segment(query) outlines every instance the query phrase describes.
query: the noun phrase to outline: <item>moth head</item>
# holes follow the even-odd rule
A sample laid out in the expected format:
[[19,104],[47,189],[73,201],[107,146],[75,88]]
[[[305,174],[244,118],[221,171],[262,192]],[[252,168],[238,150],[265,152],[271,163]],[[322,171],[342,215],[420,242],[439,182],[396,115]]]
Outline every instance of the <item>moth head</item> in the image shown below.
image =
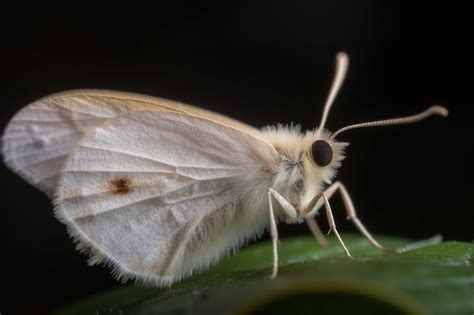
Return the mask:
[[306,154],[305,155],[306,162],[304,163],[305,167],[305,177],[319,186],[323,184],[330,184],[337,173],[337,169],[341,166],[341,162],[345,157],[344,152],[348,143],[331,140],[329,138],[331,133],[327,131],[321,131],[315,130],[311,136],[311,140],[307,142]]

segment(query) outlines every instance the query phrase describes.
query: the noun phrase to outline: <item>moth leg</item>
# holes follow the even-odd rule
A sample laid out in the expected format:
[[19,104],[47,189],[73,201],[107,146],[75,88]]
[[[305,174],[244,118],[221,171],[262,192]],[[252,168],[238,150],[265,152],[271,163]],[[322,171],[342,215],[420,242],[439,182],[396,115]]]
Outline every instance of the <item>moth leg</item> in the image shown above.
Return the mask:
[[324,201],[327,217],[328,222],[330,227],[330,231],[327,233],[333,232],[344,251],[347,257],[352,258],[354,258],[353,257],[348,250],[339,234],[337,230],[332,212],[328,199],[325,194],[326,193],[322,193],[321,196]]
[[273,264],[271,278],[273,279],[277,277],[278,271],[278,234],[275,214],[272,201],[272,195],[283,209],[286,214],[291,217],[295,218],[297,215],[296,209],[282,196],[278,192],[271,188],[269,188],[268,194],[269,208],[270,230],[272,240],[272,244]]
[[322,247],[327,247],[329,243],[326,237],[319,226],[314,217],[309,217],[305,219],[305,220],[310,230],[315,238]]
[[387,252],[392,252],[393,250],[384,247],[373,238],[373,237],[365,227],[362,223],[357,216],[355,208],[348,192],[345,187],[340,181],[336,182],[339,189],[347,214],[347,219],[352,221],[352,222],[364,237],[366,237],[369,242],[376,248],[382,251]]
[[[325,202],[321,199],[321,194],[317,194],[303,212],[304,213],[308,213],[305,220],[311,232],[318,242],[322,247],[327,247],[329,243],[326,237],[322,232],[319,226],[314,218],[314,216],[319,209]],[[324,192],[328,199],[337,191],[337,187],[332,183]]]
[[323,199],[322,197],[322,193],[324,193],[329,200],[333,195],[339,188],[339,182],[335,182],[328,187],[322,192],[314,196],[310,202],[303,211],[306,217],[314,217],[320,208],[325,204]]
[[[280,206],[281,206],[287,217],[294,219],[296,219],[298,216],[297,210],[295,208],[292,204],[279,193],[273,189],[269,187],[269,198],[270,202],[271,200],[270,196],[273,196]],[[271,201],[270,204],[271,206]]]
[[273,262],[271,278],[273,279],[276,278],[278,271],[278,233],[276,223],[276,221],[271,198],[271,192],[270,190],[268,194],[269,204],[269,208],[270,228],[270,232],[272,240],[272,246]]
[[[365,238],[366,237],[371,244],[378,249],[385,252],[392,252],[392,250],[386,248],[381,245],[375,240],[362,223],[358,218],[356,212],[355,208],[351,199],[344,185],[340,181],[336,181],[323,192],[330,198],[338,189],[340,192],[347,215],[347,219],[352,221],[353,223]],[[321,194],[317,194],[313,199],[305,210],[305,213],[309,213],[306,215],[309,217],[313,217],[318,210],[323,204],[323,200],[321,198]]]

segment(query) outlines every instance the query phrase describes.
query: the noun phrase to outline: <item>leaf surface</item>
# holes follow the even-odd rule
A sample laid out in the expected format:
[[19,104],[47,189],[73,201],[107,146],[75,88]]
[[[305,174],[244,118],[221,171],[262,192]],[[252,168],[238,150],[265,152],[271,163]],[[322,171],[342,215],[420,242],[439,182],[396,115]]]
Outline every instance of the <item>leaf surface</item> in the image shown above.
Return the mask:
[[279,277],[274,280],[269,279],[271,267],[271,243],[267,242],[250,246],[206,272],[174,285],[171,290],[131,285],[113,289],[57,311],[55,314],[251,314],[327,314],[474,314],[474,244],[457,242],[447,242],[436,244],[414,244],[410,240],[385,237],[376,238],[387,247],[407,250],[393,254],[384,254],[376,250],[361,236],[343,235],[347,246],[356,259],[347,259],[335,240],[330,238],[330,247],[321,248],[314,239],[307,237],[283,239],[279,248],[280,260]]

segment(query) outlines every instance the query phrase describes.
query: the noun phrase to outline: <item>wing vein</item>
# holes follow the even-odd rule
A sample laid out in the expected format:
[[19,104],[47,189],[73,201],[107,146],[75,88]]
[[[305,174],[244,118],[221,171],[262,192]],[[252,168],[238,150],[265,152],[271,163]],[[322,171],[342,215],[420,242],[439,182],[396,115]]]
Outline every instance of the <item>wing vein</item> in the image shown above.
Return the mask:
[[104,148],[95,147],[88,145],[82,145],[83,148],[102,151],[111,152],[130,156],[150,161],[169,166],[176,168],[185,169],[193,169],[216,170],[226,170],[230,171],[234,170],[238,170],[238,167],[210,167],[194,165],[176,165],[148,156],[139,155],[124,151],[114,150],[116,149]]

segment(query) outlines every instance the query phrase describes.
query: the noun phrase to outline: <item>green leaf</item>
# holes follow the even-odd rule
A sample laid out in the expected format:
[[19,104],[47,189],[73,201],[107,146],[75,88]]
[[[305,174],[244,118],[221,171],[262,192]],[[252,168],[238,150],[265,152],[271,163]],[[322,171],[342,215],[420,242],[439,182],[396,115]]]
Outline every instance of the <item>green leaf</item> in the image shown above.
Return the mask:
[[347,259],[335,240],[331,238],[329,248],[321,248],[314,239],[307,237],[284,239],[279,247],[280,261],[279,277],[274,280],[269,279],[271,264],[271,246],[269,242],[254,245],[227,259],[203,274],[173,285],[171,290],[137,286],[123,286],[59,310],[55,314],[265,314],[467,314],[474,314],[474,244],[455,242],[448,242],[437,244],[413,244],[408,240],[385,237],[376,238],[385,246],[399,249],[407,245],[406,251],[394,254],[383,254],[372,248],[363,237],[351,235],[342,235],[347,246],[356,259]]

